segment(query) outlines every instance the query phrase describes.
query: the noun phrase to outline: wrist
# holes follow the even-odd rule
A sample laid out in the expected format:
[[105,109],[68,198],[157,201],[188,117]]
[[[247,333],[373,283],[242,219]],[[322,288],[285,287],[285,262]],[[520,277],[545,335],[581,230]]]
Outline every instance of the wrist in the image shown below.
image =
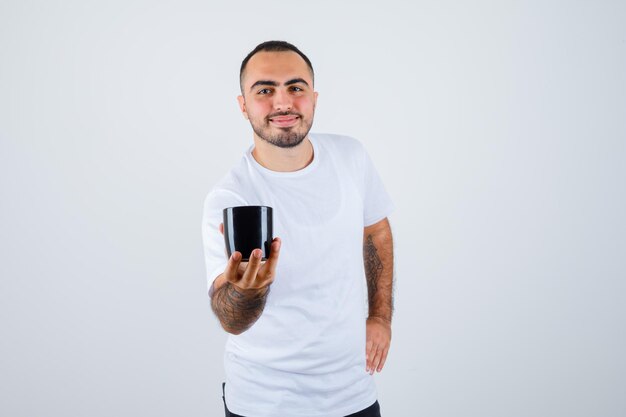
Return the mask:
[[235,291],[243,297],[246,298],[261,298],[266,296],[269,291],[269,285],[258,288],[244,288],[240,287],[236,284],[230,283],[234,291]]
[[391,325],[391,318],[386,317],[379,315],[369,315],[367,319],[368,320],[373,320],[381,322],[388,325]]

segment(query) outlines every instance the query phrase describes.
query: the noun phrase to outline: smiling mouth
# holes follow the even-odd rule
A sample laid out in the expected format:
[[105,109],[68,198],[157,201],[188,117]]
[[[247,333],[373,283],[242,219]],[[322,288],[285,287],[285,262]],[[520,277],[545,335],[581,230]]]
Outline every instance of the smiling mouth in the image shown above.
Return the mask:
[[273,124],[279,127],[289,127],[294,125],[299,121],[300,117],[296,115],[287,115],[285,116],[277,116],[269,118],[269,121]]

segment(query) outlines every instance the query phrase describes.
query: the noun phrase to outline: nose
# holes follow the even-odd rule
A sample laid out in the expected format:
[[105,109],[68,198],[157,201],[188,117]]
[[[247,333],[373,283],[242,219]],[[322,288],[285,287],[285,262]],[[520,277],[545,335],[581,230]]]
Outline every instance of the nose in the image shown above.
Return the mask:
[[288,111],[292,109],[293,103],[292,97],[290,95],[286,90],[282,89],[277,89],[274,95],[274,100],[273,104],[276,111]]

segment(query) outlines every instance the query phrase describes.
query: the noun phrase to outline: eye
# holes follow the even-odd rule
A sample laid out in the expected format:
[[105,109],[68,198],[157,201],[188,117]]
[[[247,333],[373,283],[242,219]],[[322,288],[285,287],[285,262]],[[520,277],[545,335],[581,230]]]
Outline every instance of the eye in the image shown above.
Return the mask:
[[264,95],[271,93],[271,89],[267,88],[266,88],[259,90],[257,93],[257,94]]
[[292,86],[291,89],[292,91],[296,92],[300,92],[305,91],[300,87],[296,86]]

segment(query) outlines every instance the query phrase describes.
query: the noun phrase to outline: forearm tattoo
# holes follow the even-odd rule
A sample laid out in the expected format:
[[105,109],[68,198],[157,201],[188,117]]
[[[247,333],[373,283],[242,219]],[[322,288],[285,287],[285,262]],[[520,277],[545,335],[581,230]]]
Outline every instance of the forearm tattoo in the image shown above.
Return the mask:
[[383,265],[379,256],[371,235],[369,235],[364,246],[364,255],[365,269],[370,307],[371,309],[372,300],[374,299],[378,289],[378,279],[383,269]]
[[[364,243],[364,262],[368,293],[369,313],[370,317],[378,317],[390,322],[393,310],[393,287],[391,266],[392,258],[391,252],[382,244],[380,249],[383,250],[382,258],[374,242],[372,235],[368,235]],[[388,263],[386,271],[383,259]]]
[[211,305],[212,309],[220,321],[225,330],[230,333],[239,334],[251,327],[261,315],[264,308],[269,291],[269,287],[259,290],[243,290],[239,289],[229,282],[227,282],[215,291],[211,300]]

